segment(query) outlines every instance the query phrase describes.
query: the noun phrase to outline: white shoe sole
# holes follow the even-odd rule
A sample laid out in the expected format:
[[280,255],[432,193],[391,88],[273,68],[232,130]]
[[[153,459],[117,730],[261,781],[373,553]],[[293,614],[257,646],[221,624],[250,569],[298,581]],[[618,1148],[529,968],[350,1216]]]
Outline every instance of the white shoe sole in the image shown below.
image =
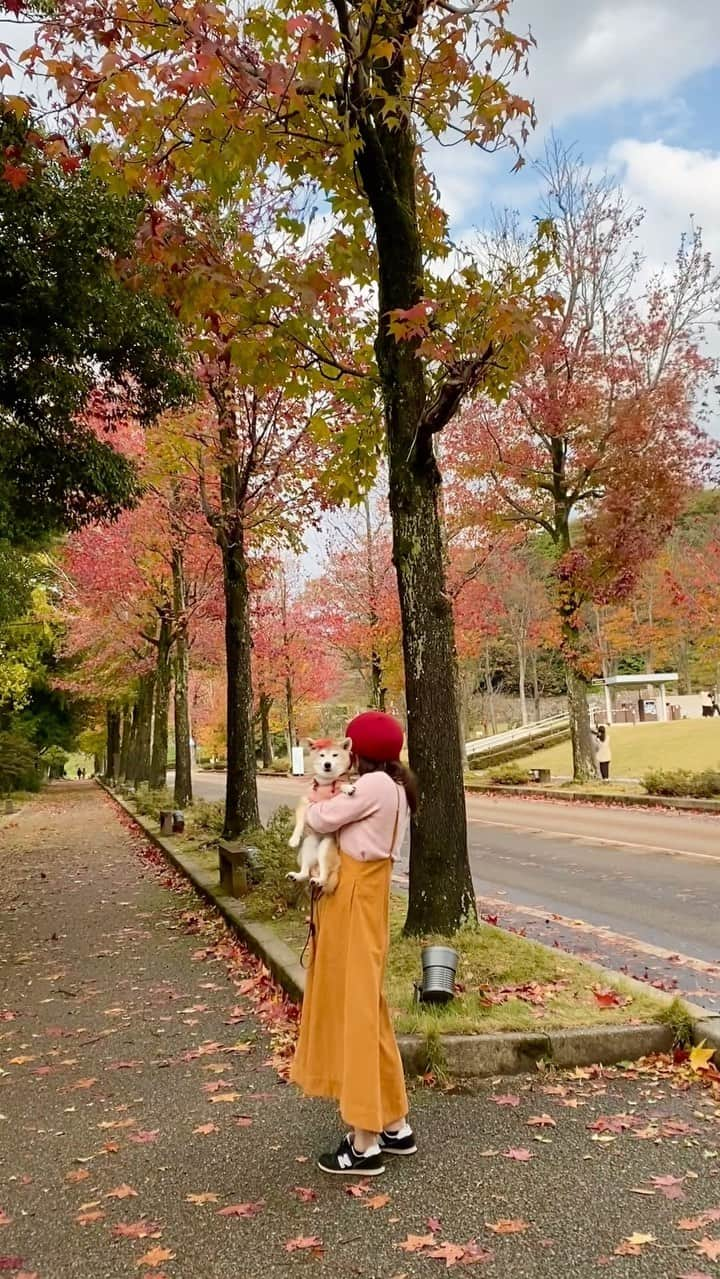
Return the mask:
[[387,1156],[404,1157],[411,1156],[417,1153],[419,1147],[415,1146],[407,1149],[395,1149],[391,1147],[382,1146],[382,1153]]
[[386,1170],[384,1165],[379,1168],[369,1169],[363,1169],[360,1167],[337,1169],[326,1168],[318,1159],[317,1166],[322,1172],[328,1175],[355,1176],[362,1180],[364,1178],[382,1175]]

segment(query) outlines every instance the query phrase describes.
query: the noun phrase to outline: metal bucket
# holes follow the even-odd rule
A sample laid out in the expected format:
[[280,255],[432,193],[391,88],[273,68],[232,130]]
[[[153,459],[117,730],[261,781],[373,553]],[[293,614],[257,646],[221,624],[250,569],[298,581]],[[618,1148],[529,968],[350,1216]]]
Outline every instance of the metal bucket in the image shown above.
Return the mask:
[[448,947],[438,946],[430,946],[423,949],[421,953],[423,978],[420,996],[421,1002],[446,1003],[453,998],[456,971],[459,958],[458,952]]

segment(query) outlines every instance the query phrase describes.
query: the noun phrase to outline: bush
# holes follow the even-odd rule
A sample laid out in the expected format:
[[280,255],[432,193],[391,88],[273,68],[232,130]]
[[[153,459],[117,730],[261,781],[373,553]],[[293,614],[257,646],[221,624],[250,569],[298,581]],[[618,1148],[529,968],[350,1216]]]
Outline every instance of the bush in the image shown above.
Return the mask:
[[292,881],[287,879],[288,872],[297,869],[297,853],[289,848],[288,842],[295,823],[295,814],[287,805],[276,810],[266,827],[248,832],[243,842],[257,851],[257,872],[258,886],[252,891],[250,904],[256,913],[277,915],[296,905],[301,898],[302,890]]
[[35,792],[40,788],[40,778],[36,767],[37,753],[31,742],[20,732],[5,731],[0,733],[0,793],[24,790]]
[[151,817],[158,822],[161,810],[172,811],[174,807],[173,797],[170,791],[166,789],[152,790],[142,785],[133,797],[135,807],[140,814]]
[[643,784],[648,794],[673,797],[716,798],[720,797],[720,769],[697,772],[679,769],[677,770],[654,770],[646,774]]
[[527,770],[516,764],[512,763],[508,763],[489,770],[488,774],[489,778],[495,785],[526,785],[529,781],[529,774]]
[[224,823],[224,805],[222,801],[207,801],[203,799],[198,799],[193,803],[188,815],[190,823],[193,829],[206,834],[215,839],[221,836]]
[[285,757],[281,756],[274,759],[271,766],[273,772],[280,774],[289,772],[290,766],[289,760]]

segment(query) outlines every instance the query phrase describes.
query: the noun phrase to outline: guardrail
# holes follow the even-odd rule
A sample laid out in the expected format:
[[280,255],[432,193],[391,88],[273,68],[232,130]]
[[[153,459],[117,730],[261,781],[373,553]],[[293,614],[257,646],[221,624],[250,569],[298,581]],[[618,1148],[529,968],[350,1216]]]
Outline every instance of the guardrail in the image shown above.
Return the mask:
[[468,742],[465,749],[468,758],[495,753],[505,747],[527,743],[568,730],[570,725],[568,714],[561,714],[496,734]]

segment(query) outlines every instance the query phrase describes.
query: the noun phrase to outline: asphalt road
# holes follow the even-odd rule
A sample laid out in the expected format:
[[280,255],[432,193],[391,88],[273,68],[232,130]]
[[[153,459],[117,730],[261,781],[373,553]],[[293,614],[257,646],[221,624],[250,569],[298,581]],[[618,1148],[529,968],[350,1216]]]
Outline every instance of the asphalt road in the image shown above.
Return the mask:
[[[467,797],[468,827],[473,876],[483,913],[506,927],[522,929],[526,934],[655,982],[667,990],[677,987],[698,1002],[720,1010],[720,817],[479,795]],[[293,804],[308,783],[300,780],[260,778],[261,813],[265,820],[280,803]],[[196,793],[210,799],[223,798],[224,774],[198,773],[195,779]]]

